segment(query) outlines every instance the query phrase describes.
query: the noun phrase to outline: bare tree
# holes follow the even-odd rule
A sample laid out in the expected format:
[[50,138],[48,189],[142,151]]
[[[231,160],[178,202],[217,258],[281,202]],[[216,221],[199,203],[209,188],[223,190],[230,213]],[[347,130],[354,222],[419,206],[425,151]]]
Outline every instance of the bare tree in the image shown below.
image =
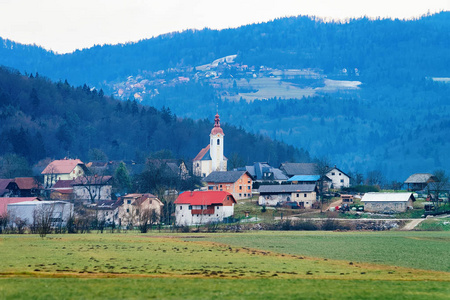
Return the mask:
[[[108,185],[107,183],[111,180],[111,176],[105,176],[102,172],[98,172],[90,171],[89,175],[85,175],[77,178],[74,185],[75,189],[80,189],[81,193],[75,192],[77,198],[87,199],[91,204],[95,203],[102,199],[103,195],[106,193],[111,193],[111,189],[107,189]],[[106,195],[106,199],[110,199],[110,195]]]
[[449,178],[446,174],[444,170],[436,170],[433,175],[436,179],[435,182],[432,182],[428,184],[428,193],[430,194],[432,202],[433,202],[436,208],[440,208],[440,203],[439,198],[442,192],[447,192],[447,198],[449,195],[448,196],[449,183]]
[[33,223],[36,227],[36,231],[42,238],[46,236],[47,234],[51,233],[54,209],[54,205],[38,205],[33,213],[33,219],[34,217]]
[[318,183],[318,190],[321,214],[323,212],[324,194],[326,189],[325,182],[326,176],[329,170],[329,166],[330,164],[327,158],[316,159],[315,172],[316,174],[320,176]]

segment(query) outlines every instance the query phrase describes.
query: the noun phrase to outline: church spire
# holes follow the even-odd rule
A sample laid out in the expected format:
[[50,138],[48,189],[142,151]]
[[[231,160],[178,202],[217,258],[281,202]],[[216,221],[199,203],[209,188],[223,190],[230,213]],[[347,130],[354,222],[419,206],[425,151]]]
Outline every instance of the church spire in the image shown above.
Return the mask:
[[214,127],[211,131],[211,135],[215,135],[219,133],[223,135],[224,135],[222,128],[220,126],[220,117],[218,113],[215,116],[215,122]]

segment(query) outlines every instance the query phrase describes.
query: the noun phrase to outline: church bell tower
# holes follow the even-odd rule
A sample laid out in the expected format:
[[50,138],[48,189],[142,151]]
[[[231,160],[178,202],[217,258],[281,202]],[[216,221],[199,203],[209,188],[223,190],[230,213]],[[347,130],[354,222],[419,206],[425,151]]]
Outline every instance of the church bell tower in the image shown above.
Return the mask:
[[210,154],[212,162],[212,171],[226,171],[227,168],[224,157],[224,134],[222,129],[220,126],[220,119],[219,114],[215,114],[215,122],[214,127],[211,131],[210,138]]

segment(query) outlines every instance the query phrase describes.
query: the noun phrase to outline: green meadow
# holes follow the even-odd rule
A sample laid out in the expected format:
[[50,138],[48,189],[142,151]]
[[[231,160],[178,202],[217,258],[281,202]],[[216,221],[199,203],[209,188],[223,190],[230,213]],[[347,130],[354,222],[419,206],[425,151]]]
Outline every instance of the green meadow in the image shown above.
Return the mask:
[[219,297],[226,299],[323,299],[359,299],[363,298],[380,299],[446,299],[450,293],[450,280],[448,251],[450,243],[450,235],[445,232],[268,232],[175,234],[171,233],[156,233],[142,234],[129,232],[118,234],[101,234],[51,235],[45,238],[34,235],[0,235],[0,299],[210,299]]

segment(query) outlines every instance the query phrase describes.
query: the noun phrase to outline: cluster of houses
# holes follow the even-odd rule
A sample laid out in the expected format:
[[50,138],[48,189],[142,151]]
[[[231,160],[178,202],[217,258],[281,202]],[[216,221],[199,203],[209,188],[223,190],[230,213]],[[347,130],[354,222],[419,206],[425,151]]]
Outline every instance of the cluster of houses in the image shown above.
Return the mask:
[[[209,144],[201,150],[192,162],[192,173],[202,178],[203,185],[199,190],[176,193],[174,217],[178,226],[188,226],[222,221],[234,215],[234,206],[238,200],[248,199],[258,195],[258,204],[262,206],[282,206],[288,203],[295,203],[296,208],[312,209],[319,208],[318,196],[327,192],[331,189],[339,190],[350,186],[350,176],[335,166],[320,170],[316,163],[282,163],[277,169],[264,162],[257,162],[251,165],[227,171],[227,159],[224,155],[224,132],[220,125],[220,117],[216,113],[214,126],[211,131]],[[155,225],[159,222],[164,203],[157,197],[149,193],[140,194],[134,193],[112,198],[113,176],[91,175],[86,165],[80,159],[63,159],[50,162],[41,173],[43,177],[43,184],[39,183],[33,177],[8,179],[0,179],[0,216],[5,214],[27,220],[31,223],[36,211],[52,206],[52,219],[56,222],[65,222],[74,212],[74,206],[80,205],[95,214],[96,218],[117,226],[138,226],[144,217]],[[427,194],[436,189],[436,178],[431,174],[413,174],[404,183],[409,192],[399,193],[365,193],[361,200],[367,212],[403,212],[412,207],[415,200],[412,192],[427,190]],[[165,164],[182,178],[190,175],[186,165],[163,160],[149,161],[153,165]],[[352,195],[342,195],[342,203],[352,204],[353,199]],[[91,167],[106,167],[89,165]]]

